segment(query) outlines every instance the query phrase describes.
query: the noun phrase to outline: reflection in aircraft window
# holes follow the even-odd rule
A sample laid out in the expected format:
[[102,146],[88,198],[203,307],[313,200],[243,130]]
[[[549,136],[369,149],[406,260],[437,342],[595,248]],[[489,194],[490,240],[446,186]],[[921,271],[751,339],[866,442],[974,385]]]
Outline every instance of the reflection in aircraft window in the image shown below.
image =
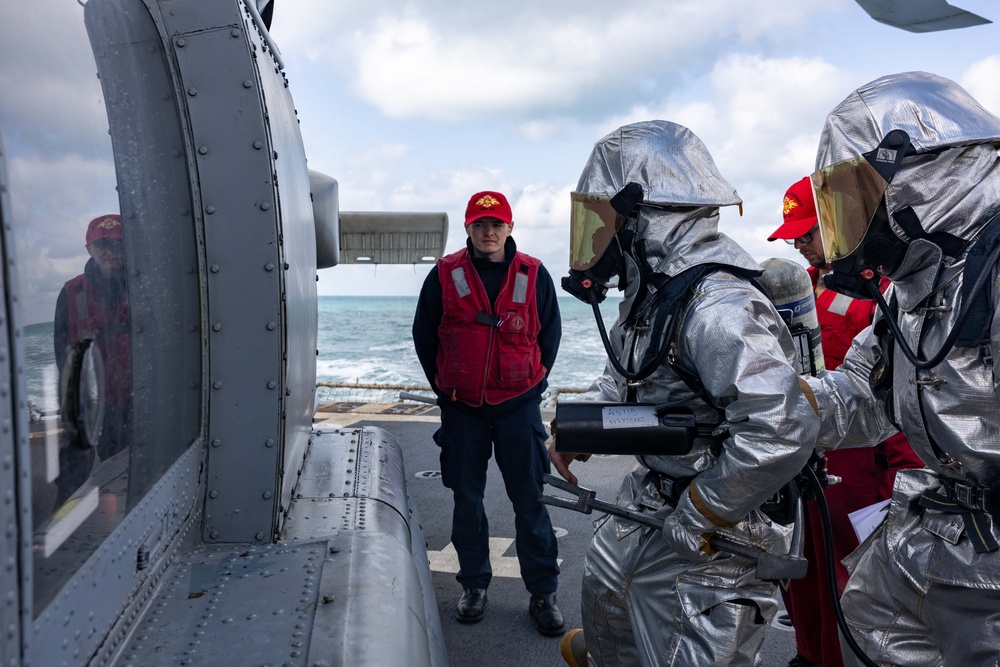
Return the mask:
[[[41,0],[8,10],[53,17],[47,22],[11,20],[0,26],[0,57],[20,65],[10,69],[4,89],[22,92],[0,98],[8,171],[18,302],[25,329],[26,376],[29,402],[34,540],[34,611],[37,616],[199,436],[201,420],[201,341],[196,242],[183,140],[168,65],[158,33],[141,0],[92,0],[78,4],[74,15],[41,8],[60,0]],[[8,26],[31,24],[35,31],[12,31]]]

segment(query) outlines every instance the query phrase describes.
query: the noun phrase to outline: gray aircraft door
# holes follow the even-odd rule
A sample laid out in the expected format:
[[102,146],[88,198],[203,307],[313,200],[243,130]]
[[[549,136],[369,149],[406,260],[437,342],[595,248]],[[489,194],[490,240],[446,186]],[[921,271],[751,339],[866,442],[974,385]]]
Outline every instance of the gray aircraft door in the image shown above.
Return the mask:
[[[6,152],[0,135],[0,256],[0,286],[3,296],[0,300],[0,498],[0,597],[4,602],[0,604],[0,664],[19,665],[24,657],[20,652],[28,637],[22,632],[30,619],[30,611],[27,607],[25,590],[21,589],[22,571],[30,567],[29,543],[26,536],[30,534],[26,509],[30,501],[25,483],[18,476],[17,471],[25,467],[17,463],[27,458],[27,443],[23,406],[20,411],[15,403],[15,396],[23,396],[23,376],[18,361],[23,350],[14,350],[19,339],[11,333],[17,330],[11,321],[9,300],[16,291],[9,289],[9,269],[14,260],[9,254],[9,204],[7,194]],[[30,575],[24,579],[30,587]]]

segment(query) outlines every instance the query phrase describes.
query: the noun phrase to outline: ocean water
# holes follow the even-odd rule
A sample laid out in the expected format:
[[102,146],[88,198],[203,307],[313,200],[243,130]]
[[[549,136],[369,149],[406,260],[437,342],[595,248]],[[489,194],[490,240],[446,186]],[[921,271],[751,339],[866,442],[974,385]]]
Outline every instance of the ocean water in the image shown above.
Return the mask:
[[[427,385],[427,380],[419,364],[413,346],[411,332],[417,297],[365,297],[321,296],[319,300],[319,315],[317,379],[323,381]],[[549,377],[549,386],[585,388],[603,371],[606,357],[591,307],[571,297],[560,297],[558,301],[562,323],[562,337],[556,361]],[[609,329],[617,315],[618,299],[607,299],[601,307],[606,325]]]
[[[413,348],[411,330],[417,297],[364,297],[322,296],[318,299],[319,311],[317,381],[406,385],[426,385],[427,381],[418,362]],[[558,301],[562,320],[562,338],[556,362],[549,378],[550,387],[586,388],[603,369],[606,357],[593,316],[591,307],[570,297],[560,297]],[[58,378],[53,355],[53,322],[46,322],[25,327],[26,375],[28,396],[35,411],[50,412],[58,410]],[[606,324],[609,328],[617,315],[618,299],[609,299],[601,307]]]

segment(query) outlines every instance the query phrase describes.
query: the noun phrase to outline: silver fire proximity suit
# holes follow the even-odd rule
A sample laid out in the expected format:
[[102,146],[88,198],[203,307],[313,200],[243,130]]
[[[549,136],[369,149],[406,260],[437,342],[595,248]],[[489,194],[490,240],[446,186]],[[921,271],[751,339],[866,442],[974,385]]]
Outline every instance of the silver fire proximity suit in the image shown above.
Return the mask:
[[[874,326],[859,334],[839,370],[809,380],[819,406],[822,423],[818,447],[873,445],[900,429],[928,468],[898,471],[889,511],[882,525],[844,562],[852,573],[841,600],[858,645],[879,665],[997,665],[1000,652],[1000,532],[1000,403],[996,360],[1000,351],[1000,273],[995,262],[974,271],[971,249],[1000,209],[1000,122],[953,82],[931,74],[912,72],[883,77],[855,91],[829,114],[821,137],[813,183],[819,208],[830,204],[820,216],[824,243],[846,257],[877,256],[893,285],[886,298],[905,344],[923,360],[930,360],[960,322],[960,311],[975,296],[962,290],[986,271],[980,330],[969,345],[952,347],[941,363],[920,369],[902,352],[899,339],[886,353],[886,314],[881,307]],[[845,221],[834,220],[854,198],[827,190],[822,174],[874,150],[895,129],[907,133],[910,146],[879,200],[888,217],[890,244],[873,250],[866,239],[875,236],[873,221],[856,252],[843,242]],[[859,664],[843,640],[845,664]]]
[[[716,264],[718,269],[698,279],[689,298],[676,310],[669,358],[639,384],[629,383],[610,364],[589,390],[585,400],[687,405],[701,424],[728,423],[728,434],[698,439],[688,455],[639,457],[636,469],[623,480],[617,503],[665,519],[662,533],[608,516],[601,518],[587,554],[582,595],[583,627],[591,665],[608,666],[663,665],[756,665],[765,627],[777,612],[774,584],[755,579],[751,560],[722,553],[706,554],[706,539],[719,530],[732,539],[777,553],[787,552],[791,528],[771,521],[756,508],[802,469],[813,450],[818,426],[792,363],[795,354],[789,333],[768,298],[748,281],[761,269],[741,247],[717,230],[720,206],[741,204],[734,188],[722,178],[704,144],[688,129],[662,120],[625,125],[597,142],[576,190],[591,195],[614,195],[630,182],[641,184],[645,198],[636,208],[633,247],[625,249],[624,293],[618,320],[608,334],[615,356],[633,372],[657,341],[652,339],[650,324],[660,282],[694,266]],[[678,374],[678,368],[703,386],[704,398]]]

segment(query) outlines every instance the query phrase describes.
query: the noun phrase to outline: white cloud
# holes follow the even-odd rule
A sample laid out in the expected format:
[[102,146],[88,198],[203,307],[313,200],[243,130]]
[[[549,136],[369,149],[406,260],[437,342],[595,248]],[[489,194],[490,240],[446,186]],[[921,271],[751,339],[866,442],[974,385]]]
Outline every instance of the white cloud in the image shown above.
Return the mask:
[[[571,3],[540,3],[522,0],[487,6],[451,1],[380,3],[351,7],[319,0],[298,0],[296,8],[275,14],[275,35],[295,76],[291,77],[303,124],[309,156],[341,181],[343,206],[352,210],[444,210],[451,220],[450,251],[464,243],[462,216],[469,194],[481,189],[499,189],[510,196],[518,222],[515,237],[526,250],[546,261],[555,278],[565,268],[568,216],[565,193],[575,182],[594,142],[620,125],[659,117],[689,126],[706,143],[720,169],[746,202],[742,219],[733,208],[723,210],[720,227],[759,259],[775,256],[799,259],[793,249],[765,238],[780,222],[781,195],[790,184],[813,170],[818,139],[827,113],[857,86],[888,73],[922,68],[959,80],[990,109],[1000,107],[994,84],[1000,58],[992,54],[996,25],[939,35],[913,35],[871,21],[853,0],[758,0],[748,4],[725,0],[676,0],[669,2],[578,0]],[[368,142],[409,147],[401,154],[368,152]],[[385,266],[376,277],[387,293],[399,293]],[[356,282],[345,278],[343,294],[355,288]]]
[[959,80],[960,84],[988,110],[995,114],[1000,116],[1000,87],[997,82],[1000,81],[1000,55],[992,55],[971,65]]
[[678,83],[710,68],[715,58],[737,45],[771,41],[777,33],[787,31],[793,40],[816,11],[836,11],[816,1],[790,3],[784,0],[759,0],[748,7],[723,0],[676,0],[667,4],[627,0],[621,3],[575,2],[569,10],[566,5],[515,0],[502,6],[487,8],[454,2],[392,5],[391,11],[377,4],[367,7],[367,15],[313,3],[296,16],[275,24],[275,32],[290,34],[298,55],[346,73],[358,95],[388,117],[451,120],[517,115],[526,117],[566,110],[599,112],[619,105],[621,98],[662,94]]

